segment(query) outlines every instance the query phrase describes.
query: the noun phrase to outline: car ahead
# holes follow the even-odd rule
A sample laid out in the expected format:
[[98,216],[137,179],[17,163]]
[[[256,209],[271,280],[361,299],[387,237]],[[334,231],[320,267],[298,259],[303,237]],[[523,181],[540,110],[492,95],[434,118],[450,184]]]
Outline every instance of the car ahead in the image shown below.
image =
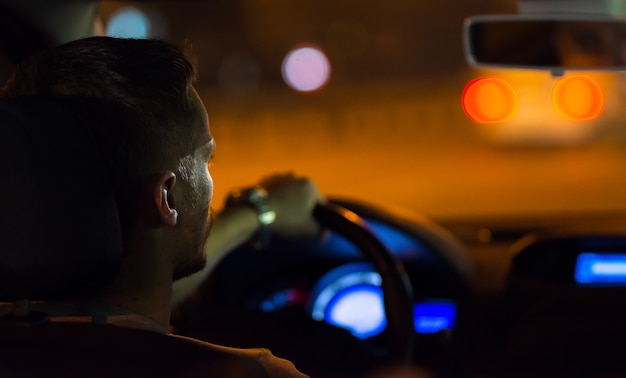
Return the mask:
[[[176,332],[217,343],[241,347],[266,346],[314,376],[360,376],[377,371],[391,358],[419,368],[413,375],[488,376],[564,376],[625,375],[621,354],[626,344],[623,291],[626,262],[626,202],[624,198],[626,147],[623,74],[619,71],[554,72],[539,70],[470,67],[463,56],[463,20],[475,14],[516,14],[515,3],[499,1],[395,1],[383,3],[347,1],[213,1],[103,2],[100,9],[103,32],[115,36],[145,37],[158,36],[178,43],[189,42],[198,58],[200,74],[199,90],[208,111],[212,130],[219,146],[212,173],[217,184],[214,198],[218,207],[233,187],[242,186],[270,171],[292,170],[312,177],[332,202],[352,211],[365,220],[364,233],[356,235],[320,215],[332,231],[318,242],[276,239],[264,251],[245,245],[232,252],[189,300],[178,308],[172,324]],[[401,299],[389,310],[390,292],[383,285],[390,266],[399,264],[410,284],[409,303]],[[524,57],[534,54],[531,43],[508,43],[505,56]],[[408,304],[413,323],[402,327],[388,313]],[[585,104],[570,105],[568,98],[591,97],[589,119],[576,114]],[[371,232],[382,242],[373,255],[362,252]],[[575,81],[573,94],[563,90],[571,77],[592,83],[588,88]],[[616,16],[623,11],[618,3],[609,10]],[[410,331],[411,339],[396,336]],[[393,256],[382,262],[375,256]]]

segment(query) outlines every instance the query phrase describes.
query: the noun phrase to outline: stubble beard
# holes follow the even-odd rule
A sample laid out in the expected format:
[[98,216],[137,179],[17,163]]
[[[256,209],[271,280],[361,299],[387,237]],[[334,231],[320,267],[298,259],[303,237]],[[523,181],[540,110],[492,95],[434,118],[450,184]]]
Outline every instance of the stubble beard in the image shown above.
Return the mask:
[[200,232],[198,232],[196,237],[198,249],[194,254],[185,261],[181,261],[175,268],[173,272],[173,280],[175,281],[189,276],[202,270],[206,264],[206,250],[205,246],[212,230],[214,218],[212,208],[210,208],[204,224]]

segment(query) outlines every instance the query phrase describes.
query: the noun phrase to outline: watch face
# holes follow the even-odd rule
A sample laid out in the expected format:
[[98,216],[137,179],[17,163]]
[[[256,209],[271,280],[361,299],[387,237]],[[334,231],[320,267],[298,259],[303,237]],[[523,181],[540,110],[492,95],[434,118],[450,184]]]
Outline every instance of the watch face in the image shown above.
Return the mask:
[[267,200],[268,194],[266,190],[260,187],[256,187],[251,190],[249,198],[250,201],[256,209],[258,214],[258,219],[262,226],[269,226],[275,221],[276,217],[276,213],[271,208]]
[[269,210],[266,211],[261,213],[259,213],[258,218],[260,223],[267,226],[272,224],[275,221],[276,217],[276,213],[272,210],[267,209]]

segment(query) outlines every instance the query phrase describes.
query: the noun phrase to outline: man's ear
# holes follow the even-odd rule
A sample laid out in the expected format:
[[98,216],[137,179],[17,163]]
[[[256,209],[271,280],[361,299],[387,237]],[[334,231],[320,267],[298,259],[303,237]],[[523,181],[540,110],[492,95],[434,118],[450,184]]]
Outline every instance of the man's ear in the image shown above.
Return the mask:
[[175,208],[174,199],[172,191],[176,182],[176,175],[170,170],[159,175],[155,186],[154,187],[154,198],[160,220],[164,224],[170,227],[173,227],[177,225],[177,220],[178,214]]

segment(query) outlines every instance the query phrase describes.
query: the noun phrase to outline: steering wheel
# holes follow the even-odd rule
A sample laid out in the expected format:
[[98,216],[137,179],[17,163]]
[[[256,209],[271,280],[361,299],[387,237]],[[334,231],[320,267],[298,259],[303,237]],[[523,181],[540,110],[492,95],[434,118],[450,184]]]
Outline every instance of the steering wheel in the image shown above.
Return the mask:
[[[409,278],[402,264],[369,229],[366,223],[356,214],[330,201],[326,204],[315,206],[314,215],[321,226],[345,238],[361,252],[365,260],[369,260],[381,277],[381,285],[387,325],[379,340],[385,351],[361,351],[365,354],[335,356],[327,354],[323,347],[331,335],[337,343],[332,349],[341,353],[346,348],[365,346],[346,330],[313,320],[309,317],[304,318],[300,312],[274,313],[255,312],[251,313],[244,309],[233,308],[229,305],[215,307],[215,302],[205,299],[202,287],[196,297],[179,308],[182,313],[178,322],[174,322],[176,333],[216,343],[241,347],[268,347],[279,356],[287,358],[303,368],[339,369],[335,362],[346,368],[351,363],[367,364],[372,363],[376,366],[405,366],[411,363],[414,355],[415,333],[413,315],[414,298]],[[231,254],[232,262],[227,262],[227,280],[223,285],[238,281],[233,274],[255,271],[275,246],[270,245],[269,250],[261,252],[248,246],[242,246]],[[212,292],[213,283],[209,280],[207,287],[209,297]],[[239,270],[243,261],[247,264],[244,271]],[[304,336],[302,327],[308,327]],[[360,358],[370,358],[366,362]]]
[[387,322],[388,351],[386,358],[390,364],[408,365],[412,359],[415,336],[413,314],[413,295],[410,280],[402,264],[370,230],[364,220],[355,213],[331,202],[324,205],[317,205],[314,211],[314,215],[322,227],[326,228],[343,236],[355,245],[362,255],[372,263],[382,279],[381,285]]

